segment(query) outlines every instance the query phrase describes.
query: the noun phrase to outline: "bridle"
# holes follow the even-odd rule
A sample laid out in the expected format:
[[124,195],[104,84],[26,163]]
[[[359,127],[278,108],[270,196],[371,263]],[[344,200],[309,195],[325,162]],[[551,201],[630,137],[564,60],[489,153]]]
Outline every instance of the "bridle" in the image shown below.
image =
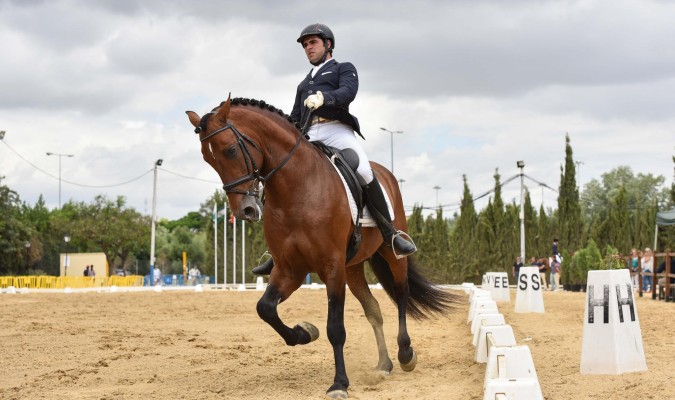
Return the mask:
[[[227,193],[235,193],[259,198],[259,190],[258,188],[260,183],[264,184],[281,168],[289,161],[298,147],[303,136],[299,134],[294,146],[284,160],[278,165],[265,175],[261,175],[260,170],[252,156],[247,143],[254,147],[259,153],[263,153],[259,145],[248,136],[239,131],[232,123],[228,122],[222,127],[217,129],[200,139],[201,143],[224,131],[231,130],[235,137],[244,157],[247,171],[247,174],[240,177],[228,183],[223,184],[223,190]],[[252,188],[245,191],[233,188],[250,181],[253,181]],[[201,127],[197,127],[194,132],[201,133]]]

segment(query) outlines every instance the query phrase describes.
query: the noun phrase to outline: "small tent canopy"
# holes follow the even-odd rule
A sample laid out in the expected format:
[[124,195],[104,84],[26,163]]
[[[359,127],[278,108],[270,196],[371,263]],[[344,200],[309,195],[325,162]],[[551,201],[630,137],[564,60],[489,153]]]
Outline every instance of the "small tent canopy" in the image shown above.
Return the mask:
[[674,209],[666,211],[658,212],[657,211],[656,218],[656,224],[660,226],[666,226],[675,225],[675,209]]
[[667,210],[668,211],[657,212],[656,217],[655,231],[654,248],[655,252],[657,247],[658,227],[661,226],[668,226],[675,225],[675,209]]

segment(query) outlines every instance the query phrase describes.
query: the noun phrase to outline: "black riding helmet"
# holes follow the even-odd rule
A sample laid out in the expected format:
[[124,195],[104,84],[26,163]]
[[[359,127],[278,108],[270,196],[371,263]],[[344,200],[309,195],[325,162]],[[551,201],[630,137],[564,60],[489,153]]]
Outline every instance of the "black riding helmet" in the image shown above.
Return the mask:
[[[297,41],[301,45],[306,36],[317,35],[322,38],[326,47],[331,54],[335,46],[335,38],[330,28],[323,24],[319,23],[315,23],[308,26],[303,29]],[[331,40],[331,46],[329,49],[326,41]]]

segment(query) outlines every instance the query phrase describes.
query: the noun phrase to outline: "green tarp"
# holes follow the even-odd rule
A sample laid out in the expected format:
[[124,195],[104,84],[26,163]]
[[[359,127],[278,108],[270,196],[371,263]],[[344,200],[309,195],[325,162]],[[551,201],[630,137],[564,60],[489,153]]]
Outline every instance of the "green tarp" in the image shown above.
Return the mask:
[[658,212],[657,211],[656,218],[656,222],[658,226],[666,226],[675,225],[675,209],[674,209],[666,211]]

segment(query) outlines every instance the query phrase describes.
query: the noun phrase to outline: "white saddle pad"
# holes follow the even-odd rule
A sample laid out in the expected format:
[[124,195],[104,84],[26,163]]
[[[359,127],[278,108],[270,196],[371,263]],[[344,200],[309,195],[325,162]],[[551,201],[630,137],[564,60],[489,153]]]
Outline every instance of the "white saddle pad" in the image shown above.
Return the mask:
[[[356,223],[358,212],[356,203],[346,181],[336,166],[333,160],[330,159],[331,163],[335,169],[342,182],[349,204],[353,223]],[[359,221],[363,227],[377,227],[376,223],[369,212],[368,207],[364,207],[362,217]],[[393,222],[394,214],[389,195],[383,186],[378,182],[384,195],[389,213]]]

